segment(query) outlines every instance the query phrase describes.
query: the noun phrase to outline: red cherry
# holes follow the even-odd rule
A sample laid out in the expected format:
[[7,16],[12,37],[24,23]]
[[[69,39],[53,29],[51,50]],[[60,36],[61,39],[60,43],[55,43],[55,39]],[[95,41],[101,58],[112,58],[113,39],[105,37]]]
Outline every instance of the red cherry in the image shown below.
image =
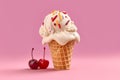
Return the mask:
[[44,59],[40,59],[39,62],[40,69],[46,69],[48,67],[49,63],[49,61]]
[[44,49],[43,59],[40,59],[39,61],[39,65],[40,69],[46,69],[49,65],[49,61],[47,60],[45,60],[45,46]]
[[38,65],[39,67],[38,62],[36,59],[33,59],[33,52],[34,48],[32,48],[31,55],[32,59],[30,60],[28,64],[31,70],[32,69],[38,69]]
[[30,69],[38,69],[38,61],[36,59],[32,59],[29,61],[29,65]]

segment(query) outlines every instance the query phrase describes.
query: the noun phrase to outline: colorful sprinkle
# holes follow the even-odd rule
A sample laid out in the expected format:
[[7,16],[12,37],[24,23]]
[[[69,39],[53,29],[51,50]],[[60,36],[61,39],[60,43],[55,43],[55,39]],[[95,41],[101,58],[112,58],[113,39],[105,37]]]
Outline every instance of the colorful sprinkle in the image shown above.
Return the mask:
[[59,23],[57,19],[56,21],[56,25],[60,24]]
[[68,18],[66,15],[65,18]]
[[54,15],[56,11],[57,10],[53,10],[51,13]]
[[42,25],[44,25],[44,22],[42,22]]
[[54,23],[54,26],[56,26],[56,23]]
[[54,13],[55,10],[54,10],[50,13]]
[[67,12],[63,11],[64,14],[67,14]]
[[51,18],[52,22],[57,18],[57,14],[54,18]]
[[61,26],[62,25],[58,24],[58,27],[61,28]]
[[67,25],[70,21],[71,20],[68,20],[65,25]]
[[60,13],[61,12],[58,13],[60,20],[61,21],[62,21],[62,17]]

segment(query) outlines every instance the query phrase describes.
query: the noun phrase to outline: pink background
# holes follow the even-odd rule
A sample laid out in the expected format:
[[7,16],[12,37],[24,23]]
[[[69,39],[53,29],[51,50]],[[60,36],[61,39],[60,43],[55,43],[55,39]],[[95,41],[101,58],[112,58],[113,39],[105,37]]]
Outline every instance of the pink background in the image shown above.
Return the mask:
[[[37,80],[38,79],[49,80],[53,78],[53,79],[62,80],[96,80],[100,79],[105,80],[120,80],[120,54],[120,14],[120,1],[118,0],[0,0],[0,64],[1,62],[0,71],[0,80],[24,80],[26,79],[33,80],[33,78]],[[38,33],[39,28],[44,18],[48,13],[52,11],[53,10],[59,10],[63,11],[63,10],[67,11],[78,28],[78,31],[81,36],[81,41],[80,43],[75,45],[75,46],[72,63],[71,70],[65,71],[55,71],[51,68],[53,68],[50,55],[49,49],[47,46],[47,59],[51,62],[48,70],[39,70],[35,71],[29,70],[28,66],[27,64],[30,59],[30,52],[32,47],[36,48],[34,53],[37,53],[33,55],[39,60],[42,56],[43,47],[41,43],[41,38]]]

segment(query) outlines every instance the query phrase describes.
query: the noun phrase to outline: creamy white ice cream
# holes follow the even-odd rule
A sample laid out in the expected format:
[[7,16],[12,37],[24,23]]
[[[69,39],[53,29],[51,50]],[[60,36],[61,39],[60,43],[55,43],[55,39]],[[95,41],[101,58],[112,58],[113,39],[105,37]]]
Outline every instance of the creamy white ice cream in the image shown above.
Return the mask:
[[41,35],[43,39],[42,40],[42,44],[45,44],[51,42],[53,40],[54,40],[60,44],[60,45],[64,45],[69,42],[69,41],[74,40],[77,42],[81,41],[80,40],[80,36],[77,32],[77,28],[74,23],[71,19],[66,12],[57,11],[53,11],[53,12],[49,14],[45,17],[44,21],[39,30],[39,34]]

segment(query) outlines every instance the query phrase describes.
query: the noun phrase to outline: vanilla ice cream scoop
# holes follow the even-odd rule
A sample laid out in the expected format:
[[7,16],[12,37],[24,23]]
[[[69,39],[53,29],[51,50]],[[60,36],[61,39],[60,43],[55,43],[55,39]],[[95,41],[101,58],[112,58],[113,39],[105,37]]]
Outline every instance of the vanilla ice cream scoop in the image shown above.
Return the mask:
[[81,41],[80,40],[80,36],[77,32],[77,28],[74,23],[65,11],[62,12],[57,10],[58,11],[54,11],[46,16],[43,23],[40,28],[39,30],[39,34],[41,35],[43,39],[42,40],[42,44],[45,44],[51,42],[53,40],[54,40],[60,44],[60,45],[64,45],[69,42],[69,41],[74,40],[77,42]]

